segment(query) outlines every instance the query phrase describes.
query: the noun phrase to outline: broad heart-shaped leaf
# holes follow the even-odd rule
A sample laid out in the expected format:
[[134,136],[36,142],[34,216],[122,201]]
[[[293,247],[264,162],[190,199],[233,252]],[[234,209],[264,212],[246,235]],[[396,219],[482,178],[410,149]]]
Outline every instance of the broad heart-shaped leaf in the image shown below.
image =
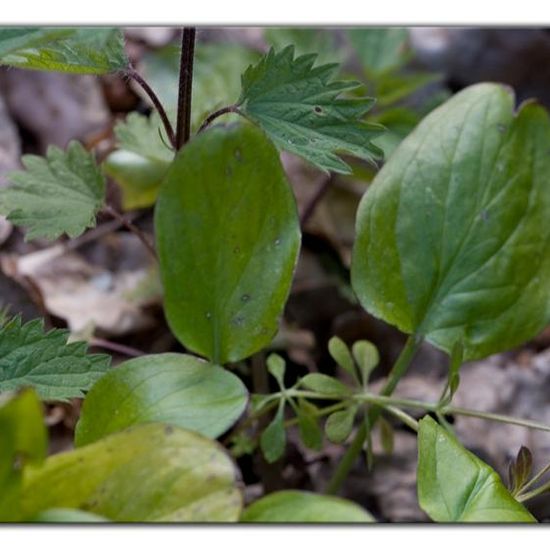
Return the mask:
[[76,450],[51,456],[41,467],[25,470],[23,491],[21,500],[24,518],[33,519],[42,511],[54,508],[74,508],[84,510],[114,521],[127,522],[229,522],[237,520],[241,512],[242,498],[236,484],[238,472],[231,460],[217,443],[198,434],[171,426],[154,423],[128,429]]
[[112,177],[121,188],[122,194],[122,206],[124,210],[148,207],[155,203],[160,185],[174,157],[174,153],[168,147],[166,138],[164,142],[160,132],[165,132],[161,125],[160,117],[154,113],[149,117],[136,113],[131,113],[124,121],[117,124],[114,129],[118,149],[110,154],[101,166],[107,175]]
[[39,464],[45,459],[47,450],[47,433],[43,418],[41,403],[33,390],[25,389],[18,394],[6,396],[7,400],[2,399],[0,403],[0,522],[17,520],[20,514],[20,495],[22,480],[22,469],[28,464]]
[[28,386],[33,387],[43,400],[67,400],[74,397],[83,397],[83,392],[88,390],[109,369],[110,355],[86,354],[87,345],[84,341],[67,344],[68,331],[55,329],[45,333],[42,320],[33,320],[23,325],[18,317],[11,320],[0,329],[0,392],[13,390]]
[[473,454],[465,449],[456,438],[438,424],[430,417],[426,416],[419,422],[418,443],[419,456],[417,478],[419,503],[423,510],[436,522],[536,522],[533,517],[522,504],[515,500],[505,487],[497,473]]
[[75,435],[75,443],[79,446],[93,442],[109,434],[134,425],[150,422],[161,422],[198,432],[210,438],[218,437],[234,424],[246,407],[248,395],[245,387],[238,377],[224,369],[209,364],[192,356],[172,353],[158,354],[130,360],[110,371],[95,384],[85,398]]
[[365,510],[353,502],[342,498],[317,494],[303,491],[286,490],[272,493],[254,502],[244,510],[239,522],[250,523],[368,523],[374,522],[374,518]]
[[121,31],[113,28],[78,28],[37,28],[33,30],[28,28],[0,28],[0,65],[7,65],[28,69],[85,74],[103,74],[127,68],[128,62],[124,49],[124,39]]
[[10,187],[0,190],[0,213],[7,216],[14,224],[29,227],[25,238],[29,240],[38,237],[54,239],[65,233],[73,238],[79,236],[87,228],[95,226],[95,216],[103,204],[105,191],[105,181],[91,153],[87,152],[80,143],[74,141],[68,144],[66,152],[54,146],[49,147],[45,157],[26,155],[21,158],[26,170],[9,173],[8,178],[12,183]]
[[381,157],[381,151],[370,141],[381,134],[382,127],[361,120],[374,104],[374,99],[366,97],[349,99],[339,97],[343,92],[352,90],[360,86],[356,81],[332,81],[338,68],[338,64],[327,64],[315,67],[316,54],[309,54],[294,58],[294,47],[290,46],[277,53],[272,49],[257,65],[249,67],[242,77],[242,92],[237,104],[240,112],[262,127],[277,146],[302,157],[323,170],[351,174],[351,169],[336,153],[347,153],[372,162]]
[[548,322],[550,315],[550,187],[548,177],[550,170],[550,123],[545,109],[532,103],[524,104],[514,117],[513,98],[508,90],[498,84],[480,84],[465,89],[430,114],[401,144],[377,176],[361,202],[357,217],[357,233],[352,262],[352,284],[363,306],[370,312],[408,333],[416,333],[450,353],[457,342],[464,343],[464,360],[475,359],[516,346],[534,336]]
[[155,213],[156,237],[165,296],[165,310],[170,327],[178,339],[188,348],[207,357],[217,364],[241,360],[267,345],[277,331],[278,319],[287,298],[300,244],[299,224],[295,202],[275,148],[260,130],[249,124],[239,124],[226,127],[215,127],[200,134],[182,149],[170,169],[160,191]]

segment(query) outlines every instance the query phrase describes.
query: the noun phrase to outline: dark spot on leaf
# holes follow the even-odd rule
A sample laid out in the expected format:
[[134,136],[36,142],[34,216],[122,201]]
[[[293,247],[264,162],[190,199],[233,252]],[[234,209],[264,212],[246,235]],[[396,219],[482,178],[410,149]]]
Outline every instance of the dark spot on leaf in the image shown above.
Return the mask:
[[323,112],[323,109],[319,106],[315,106],[314,109],[315,113],[319,114]]
[[250,295],[246,294],[243,294],[241,297],[241,301],[244,302],[248,302],[250,299]]
[[174,431],[174,430],[173,426],[166,426],[164,429],[165,436],[166,435],[171,435]]
[[238,246],[236,246],[233,250],[234,253],[236,254],[240,253],[240,247]]
[[232,324],[236,326],[242,326],[244,322],[244,318],[241,316],[236,316],[238,317],[234,317],[231,321]]
[[207,313],[205,315],[206,319],[210,320],[212,316],[213,315],[209,312],[205,312]]
[[500,133],[504,133],[508,130],[508,126],[504,124],[500,123],[498,124],[497,125],[497,129]]

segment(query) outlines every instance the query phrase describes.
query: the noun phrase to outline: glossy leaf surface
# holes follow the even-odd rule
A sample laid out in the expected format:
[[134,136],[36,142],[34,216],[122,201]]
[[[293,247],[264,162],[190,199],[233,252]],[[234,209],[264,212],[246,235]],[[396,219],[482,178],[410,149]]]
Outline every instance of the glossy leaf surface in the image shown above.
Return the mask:
[[128,62],[124,48],[124,38],[120,29],[110,28],[73,28],[0,28],[0,64],[28,69],[86,74],[103,74],[127,68]]
[[237,521],[241,511],[241,495],[235,484],[237,473],[233,463],[218,444],[195,433],[162,424],[150,424],[128,429],[76,450],[51,456],[41,467],[26,471],[22,500],[24,517],[33,518],[42,511],[54,508],[73,508],[87,511],[114,521],[131,522],[181,521],[192,522]]
[[212,438],[218,437],[234,424],[246,407],[248,396],[247,390],[238,377],[222,368],[211,365],[189,355],[167,353],[158,355],[150,355],[130,360],[112,370],[95,384],[84,400],[80,419],[76,427],[75,441],[78,446],[87,444],[134,425],[152,422],[161,422],[194,431]]
[[419,422],[418,444],[419,454],[417,477],[419,502],[421,507],[435,522],[535,522],[533,516],[508,492],[497,473],[473,454],[465,449],[455,437],[434,421],[431,417],[427,416]]
[[408,333],[418,333],[449,353],[458,341],[464,342],[464,360],[478,358],[513,347],[529,339],[544,327],[550,317],[550,200],[548,145],[550,141],[550,124],[546,110],[533,103],[524,104],[515,116],[513,112],[513,98],[508,89],[496,84],[479,84],[465,89],[434,111],[404,140],[378,175],[360,204],[357,219],[357,233],[352,262],[352,284],[363,306],[370,312]]
[[295,202],[275,148],[259,129],[247,124],[212,128],[195,137],[180,153],[174,162],[160,191],[155,214],[156,236],[165,295],[166,316],[173,332],[186,347],[207,357],[217,364],[240,360],[267,345],[277,331],[279,318],[288,294],[300,244],[300,231]]
[[366,511],[358,505],[352,502],[341,498],[300,491],[289,490],[276,492],[262,498],[253,503],[245,509],[239,521],[247,523],[369,523],[374,521],[373,517]]

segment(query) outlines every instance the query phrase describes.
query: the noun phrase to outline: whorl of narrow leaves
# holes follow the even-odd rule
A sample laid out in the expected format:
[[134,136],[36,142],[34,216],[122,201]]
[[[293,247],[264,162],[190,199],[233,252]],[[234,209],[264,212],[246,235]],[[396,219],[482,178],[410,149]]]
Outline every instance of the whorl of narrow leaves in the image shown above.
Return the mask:
[[374,99],[368,97],[348,99],[339,97],[343,93],[361,86],[357,81],[333,81],[338,64],[329,64],[313,67],[318,54],[308,54],[294,58],[294,46],[288,46],[277,54],[273,49],[256,64],[249,67],[242,77],[242,92],[237,104],[239,111],[259,125],[279,147],[304,158],[325,171],[350,173],[351,169],[337,154],[347,153],[372,162],[381,157],[381,151],[370,142],[381,133],[382,127],[361,120],[374,104]]
[[79,236],[87,228],[95,226],[95,216],[103,203],[105,191],[105,180],[91,153],[87,152],[80,143],[73,141],[68,146],[66,152],[54,146],[49,147],[45,157],[26,155],[21,158],[26,170],[10,173],[8,179],[13,183],[10,187],[0,190],[0,212],[16,225],[28,227],[27,240],[39,237],[44,237],[52,240],[64,233],[73,238]]
[[84,74],[103,74],[126,68],[129,63],[124,50],[124,38],[122,32],[115,28],[0,28],[0,65],[8,65],[28,69]]
[[23,325],[19,316],[10,321],[0,329],[0,392],[13,390],[31,385],[43,400],[65,400],[76,397],[81,397],[109,368],[111,358],[107,355],[87,354],[87,345],[83,342],[67,343],[68,331],[55,329],[45,333],[42,320],[33,320]]

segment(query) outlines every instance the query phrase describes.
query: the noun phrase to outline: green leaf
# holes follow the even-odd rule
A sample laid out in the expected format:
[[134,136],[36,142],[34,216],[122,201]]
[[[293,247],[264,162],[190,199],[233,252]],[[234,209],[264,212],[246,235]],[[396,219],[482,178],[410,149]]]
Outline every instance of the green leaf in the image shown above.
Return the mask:
[[270,354],[267,359],[267,366],[268,370],[272,376],[276,379],[281,389],[285,388],[284,381],[284,377],[286,368],[286,364],[283,358],[276,354]]
[[382,75],[378,78],[376,90],[378,101],[377,105],[380,107],[385,107],[405,99],[420,89],[431,83],[438,81],[441,78],[439,74],[423,72],[412,72],[414,73],[400,74],[391,73]]
[[[257,61],[260,54],[239,44],[218,43],[204,44],[198,43],[195,49],[191,123],[192,130],[197,130],[208,114],[220,108],[234,103],[240,92],[240,76],[247,66]],[[179,74],[180,48],[170,45],[155,51],[146,53],[141,61],[140,70],[143,76],[156,92],[172,120],[174,120],[177,108]],[[146,95],[143,99],[150,100]]]
[[327,419],[325,426],[325,432],[329,440],[334,443],[343,443],[349,436],[353,428],[354,419],[357,412],[357,406],[352,406],[346,409],[332,413]]
[[348,500],[337,497],[316,494],[303,491],[293,491],[289,490],[276,492],[257,500],[245,509],[239,521],[246,523],[365,523],[374,522],[374,518],[360,506]]
[[83,510],[118,522],[229,522],[237,520],[241,511],[242,497],[236,486],[237,470],[221,446],[201,435],[171,426],[153,423],[134,427],[73,451],[50,456],[41,468],[26,469],[22,499],[24,517],[33,518],[42,511],[52,508],[73,508]]
[[79,142],[71,141],[65,152],[54,146],[50,146],[45,157],[25,155],[21,158],[26,170],[9,173],[8,178],[12,183],[10,187],[0,190],[0,213],[7,216],[14,224],[29,227],[26,236],[27,240],[39,237],[54,239],[64,233],[73,238],[78,236],[88,228],[96,226],[95,216],[103,204],[105,191],[105,180],[91,153],[87,152]]
[[81,510],[66,508],[53,508],[39,513],[32,519],[28,521],[35,523],[102,523],[110,521],[103,517]]
[[22,49],[35,48],[52,41],[72,35],[76,29],[67,28],[37,27],[0,27],[0,59],[12,52]]
[[408,31],[406,28],[390,27],[385,28],[361,28],[349,30],[348,35],[352,44],[356,51],[366,73],[370,76],[376,76],[380,74],[400,67],[406,60],[406,48],[408,37]]
[[300,438],[306,447],[315,450],[319,450],[322,448],[323,438],[323,434],[319,424],[317,416],[314,414],[316,410],[315,406],[304,400],[300,400],[295,410],[297,416]]
[[207,357],[217,364],[239,361],[270,343],[278,327],[278,320],[288,295],[300,244],[300,233],[296,205],[276,150],[259,129],[248,124],[225,127],[215,127],[201,133],[182,149],[171,167],[160,191],[155,214],[156,237],[165,295],[166,316],[174,334],[188,348]]
[[352,90],[360,86],[356,81],[332,81],[338,65],[330,64],[313,67],[317,55],[310,54],[294,58],[294,47],[290,46],[278,53],[272,49],[257,65],[248,67],[242,78],[242,91],[237,105],[242,113],[263,128],[277,146],[302,157],[325,171],[333,171],[346,174],[352,170],[336,153],[348,153],[371,162],[381,158],[381,151],[370,141],[381,133],[383,127],[360,120],[372,107],[374,100],[368,97],[348,99],[339,97],[343,92]]
[[510,491],[514,496],[519,493],[528,480],[532,469],[532,455],[529,449],[525,446],[521,446],[516,458],[510,465],[509,469]]
[[352,284],[362,304],[369,312],[408,333],[417,333],[449,353],[458,340],[464,344],[464,360],[475,359],[514,347],[531,338],[546,325],[550,316],[550,201],[548,189],[550,124],[546,110],[532,103],[524,104],[514,117],[513,98],[508,89],[496,84],[480,84],[465,89],[430,114],[401,144],[378,175],[362,200],[358,211],[355,243],[352,262]]
[[382,415],[378,420],[380,428],[380,438],[383,450],[386,454],[391,455],[394,449],[394,442],[395,436],[393,427]]
[[248,395],[245,387],[238,377],[225,370],[188,355],[167,353],[156,355],[150,355],[127,361],[101,378],[92,388],[84,401],[79,422],[76,427],[75,444],[79,446],[91,443],[109,434],[126,429],[131,426],[151,422],[160,422],[191,430],[212,438],[218,437],[234,424],[246,408]]
[[112,177],[121,188],[122,194],[122,206],[124,210],[129,210],[148,207],[155,203],[161,183],[174,157],[174,153],[166,144],[168,140],[160,136],[165,134],[159,116],[154,113],[149,117],[136,113],[131,113],[124,121],[118,122],[114,129],[118,149],[109,155],[101,166],[108,176]]
[[319,373],[311,373],[303,377],[300,382],[306,388],[318,393],[333,396],[344,396],[350,393],[350,389],[341,382],[330,376]]
[[102,74],[124,69],[129,65],[124,49],[124,38],[120,30],[112,28],[96,28],[44,29],[37,28],[34,32],[27,28],[6,28],[0,29],[0,64],[29,69],[84,74]]
[[495,523],[514,522],[535,522],[534,518],[520,503],[516,501],[506,489],[497,473],[473,454],[465,449],[456,438],[427,415],[419,423],[418,443],[419,457],[417,477],[419,502],[421,507],[435,522],[491,522]]
[[350,374],[355,378],[356,376],[356,371],[354,361],[350,351],[348,347],[342,339],[334,335],[329,341],[328,346],[329,352],[331,356],[339,366]]
[[20,495],[22,480],[22,470],[29,464],[39,464],[45,459],[47,451],[47,432],[43,420],[42,405],[33,390],[25,389],[18,394],[2,396],[0,404],[0,522],[15,521],[20,517]]
[[284,400],[281,400],[275,416],[262,434],[260,440],[260,444],[264,457],[268,463],[272,463],[278,460],[283,455],[286,445],[286,434],[284,424]]
[[367,384],[371,373],[379,363],[380,359],[378,349],[370,342],[366,340],[361,340],[354,343],[352,347],[352,353],[361,373],[363,385]]
[[76,397],[83,397],[84,393],[109,369],[110,356],[106,355],[86,354],[87,344],[83,342],[66,343],[70,332],[66,330],[54,329],[45,333],[42,320],[34,320],[22,325],[21,320],[18,316],[10,321],[0,329],[0,392],[13,390],[27,386],[33,387],[43,400],[66,400]]

